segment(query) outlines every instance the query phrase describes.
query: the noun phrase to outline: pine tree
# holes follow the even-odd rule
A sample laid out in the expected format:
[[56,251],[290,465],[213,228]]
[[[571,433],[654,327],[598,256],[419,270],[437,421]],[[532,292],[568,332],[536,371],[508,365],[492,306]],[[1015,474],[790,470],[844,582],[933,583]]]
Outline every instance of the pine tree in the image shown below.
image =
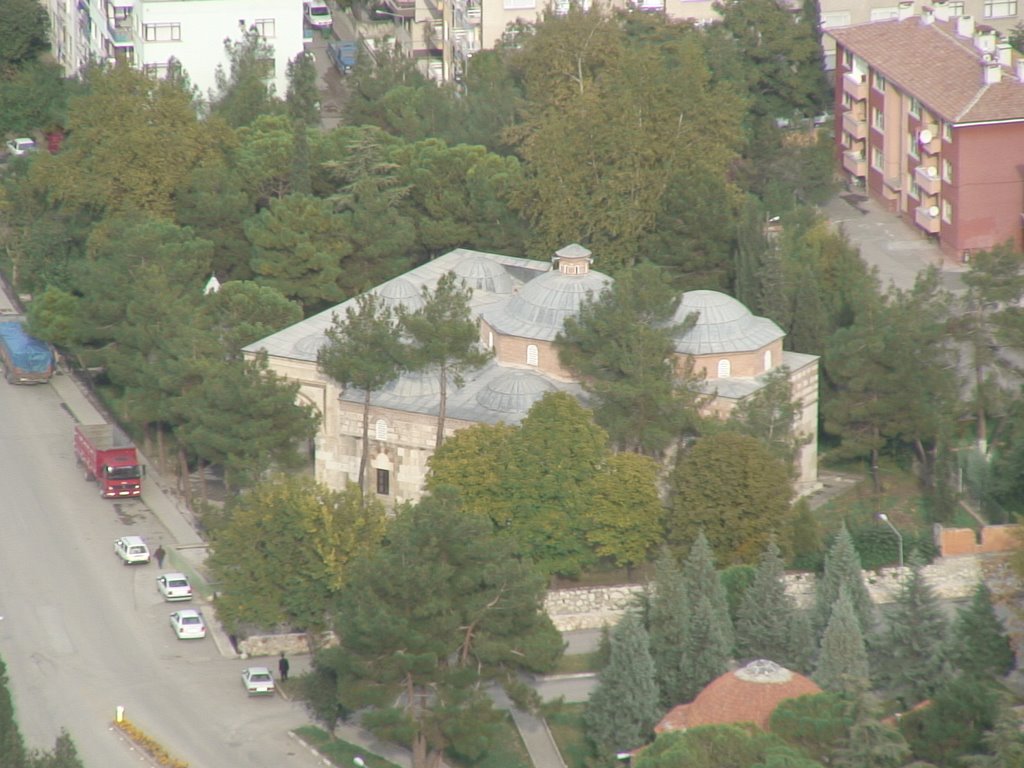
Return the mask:
[[844,522],[826,558],[823,576],[816,585],[813,623],[816,633],[822,633],[829,622],[840,593],[845,588],[858,623],[862,637],[870,633],[874,625],[874,606],[864,581],[860,558],[854,546],[853,540]]
[[969,607],[960,610],[952,628],[949,647],[949,659],[954,666],[971,675],[982,677],[1006,675],[1013,667],[1015,659],[1011,644],[1003,625],[997,616],[991,601],[991,592],[983,582],[978,584]]
[[868,660],[863,635],[848,592],[844,585],[840,591],[822,640],[820,654],[814,676],[815,681],[824,689],[833,692],[854,694],[867,689],[870,680]]
[[702,595],[709,600],[715,622],[718,626],[717,633],[721,635],[727,654],[731,654],[735,640],[726,591],[715,565],[714,554],[703,531],[700,531],[691,548],[683,569],[684,584],[689,603],[693,606]]
[[934,694],[948,678],[945,654],[948,624],[935,592],[924,579],[919,561],[911,564],[911,572],[904,584],[889,615],[889,627],[883,638],[881,679],[887,687],[909,707]]
[[662,708],[668,708],[687,700],[684,695],[682,676],[682,650],[685,644],[686,620],[688,612],[685,580],[674,556],[666,546],[656,560],[654,578],[650,589],[648,623],[650,651],[654,663]]
[[1000,709],[994,728],[986,732],[983,738],[984,745],[990,754],[965,756],[961,758],[962,763],[969,768],[1019,768],[1024,765],[1024,737],[1021,718],[1007,701]]
[[4,662],[0,658],[0,764],[7,768],[21,768],[25,759],[25,747],[14,716],[13,702],[8,689],[8,679]]
[[683,700],[690,701],[709,683],[727,671],[731,652],[731,645],[724,636],[720,613],[706,594],[698,597],[695,602],[691,602],[687,620],[684,645],[681,653],[682,667]]
[[794,600],[786,591],[783,564],[778,546],[773,539],[761,556],[753,583],[745,593],[740,608],[736,629],[736,643],[739,656],[746,659],[763,658],[784,665],[796,664],[808,653],[807,649],[798,647],[799,637],[794,628],[798,613]]
[[896,768],[904,763],[910,752],[906,741],[898,730],[881,722],[878,718],[878,706],[871,694],[864,693],[855,699],[851,707],[852,724],[845,745],[836,753],[833,763],[837,768]]
[[591,694],[584,717],[587,733],[596,746],[600,758],[611,758],[615,753],[640,746],[646,741],[659,713],[657,685],[655,681],[655,666],[650,654],[648,635],[637,615],[631,612],[625,615],[612,633],[611,659],[608,666],[600,673],[597,689]]

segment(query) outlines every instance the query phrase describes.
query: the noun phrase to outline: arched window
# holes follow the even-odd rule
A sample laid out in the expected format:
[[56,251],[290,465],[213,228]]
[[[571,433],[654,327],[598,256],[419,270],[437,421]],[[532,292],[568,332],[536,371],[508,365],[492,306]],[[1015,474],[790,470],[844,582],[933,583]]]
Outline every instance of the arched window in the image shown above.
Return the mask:
[[526,360],[528,365],[537,366],[539,363],[539,351],[536,345],[531,344],[527,346],[526,355]]
[[717,372],[717,377],[721,379],[729,378],[731,374],[731,362],[727,359],[722,359],[718,361]]
[[383,419],[378,419],[375,423],[375,438],[379,441],[386,441],[388,437],[388,427],[387,422]]
[[770,349],[764,351],[764,371],[766,372],[772,370],[772,353]]
[[494,338],[493,333],[492,331],[488,331],[488,346],[490,349],[494,349]]

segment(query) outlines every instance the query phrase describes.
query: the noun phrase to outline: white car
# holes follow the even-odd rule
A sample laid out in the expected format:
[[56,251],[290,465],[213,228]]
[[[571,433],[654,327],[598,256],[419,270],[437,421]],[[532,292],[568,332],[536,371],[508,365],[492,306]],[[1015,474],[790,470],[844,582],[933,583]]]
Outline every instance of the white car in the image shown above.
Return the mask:
[[242,672],[242,681],[248,695],[252,696],[261,695],[271,695],[275,693],[275,686],[272,674],[268,668],[264,667],[247,667]]
[[192,600],[192,587],[184,574],[174,572],[162,574],[157,580],[157,586],[158,590],[167,602]]
[[16,138],[11,140],[6,143],[8,153],[12,156],[23,156],[28,154],[37,150],[37,145],[32,138]]
[[206,633],[206,628],[201,615],[197,610],[189,609],[184,609],[170,614],[170,623],[179,640],[190,639],[201,639],[205,637]]
[[114,545],[114,550],[118,557],[120,557],[124,565],[137,564],[147,564],[150,560],[150,553],[148,548],[143,539],[138,536],[124,536],[115,540]]
[[309,26],[318,29],[330,29],[333,25],[333,21],[330,9],[326,3],[319,0],[312,0],[309,2],[304,3],[304,12],[305,18]]

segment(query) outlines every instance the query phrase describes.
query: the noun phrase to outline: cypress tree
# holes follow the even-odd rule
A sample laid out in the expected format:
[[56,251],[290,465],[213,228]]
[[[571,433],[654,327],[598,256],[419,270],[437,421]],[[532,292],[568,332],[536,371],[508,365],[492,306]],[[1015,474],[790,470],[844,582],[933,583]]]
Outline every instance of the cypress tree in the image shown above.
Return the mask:
[[813,625],[817,633],[823,632],[829,621],[834,607],[843,588],[847,591],[854,613],[858,620],[862,636],[866,636],[874,627],[875,613],[874,605],[864,582],[860,558],[854,546],[852,537],[844,524],[841,528],[826,558],[823,576],[816,585]]
[[763,658],[784,665],[797,665],[807,654],[807,649],[797,647],[800,641],[799,633],[794,631],[794,625],[798,620],[798,612],[794,600],[786,591],[783,564],[778,546],[773,539],[761,556],[753,582],[744,595],[740,608],[736,631],[736,643],[739,656],[746,659]]
[[724,642],[727,655],[731,654],[735,642],[734,631],[731,619],[726,591],[716,567],[713,552],[703,530],[698,535],[691,548],[683,569],[683,575],[687,600],[692,607],[703,596],[709,600],[713,618],[717,625],[716,632]]
[[991,592],[983,582],[978,584],[968,607],[960,609],[952,628],[949,647],[949,659],[954,666],[971,675],[979,677],[995,676],[1002,677],[1013,668],[1015,658],[1008,636],[1002,623],[997,616],[991,601]]
[[948,624],[935,592],[924,580],[919,562],[912,562],[910,574],[899,593],[889,616],[889,625],[882,644],[882,681],[908,707],[932,696],[947,681],[946,650]]
[[640,746],[645,742],[659,715],[658,689],[655,679],[655,666],[650,654],[648,635],[637,615],[629,611],[622,619],[612,633],[610,664],[599,674],[598,686],[590,696],[584,717],[587,734],[596,746],[601,761],[609,760],[618,752]]
[[25,747],[14,716],[13,702],[8,689],[8,679],[4,662],[0,658],[0,764],[6,768],[20,768],[24,765],[25,757]]
[[691,606],[687,619],[687,627],[684,646],[681,653],[682,669],[683,701],[690,701],[709,683],[727,671],[731,652],[731,645],[723,634],[719,613],[707,595],[701,595]]
[[655,667],[661,705],[666,709],[686,700],[682,678],[682,653],[685,643],[687,608],[686,587],[683,575],[673,554],[666,546],[661,552],[655,564],[655,575],[649,600],[648,628],[649,632],[650,651]]
[[813,679],[824,689],[838,693],[857,693],[869,688],[869,665],[863,636],[847,589],[842,587],[822,640],[820,654]]

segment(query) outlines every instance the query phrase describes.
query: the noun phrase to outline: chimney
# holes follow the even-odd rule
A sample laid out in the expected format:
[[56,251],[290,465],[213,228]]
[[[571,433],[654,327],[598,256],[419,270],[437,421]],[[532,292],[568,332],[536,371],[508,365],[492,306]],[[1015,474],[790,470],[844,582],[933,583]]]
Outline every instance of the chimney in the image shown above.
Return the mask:
[[974,44],[976,49],[984,53],[994,53],[995,49],[995,37],[993,32],[987,27],[975,29],[974,38]]
[[996,47],[997,59],[1001,66],[1011,67],[1013,63],[1012,58],[1012,48],[1009,42],[1001,38],[997,43]]
[[901,21],[911,18],[914,14],[914,4],[912,0],[905,0],[899,3],[898,8],[898,13],[897,18]]
[[989,85],[1001,82],[1002,69],[997,61],[991,60],[989,61],[983,61],[983,76],[985,85]]
[[974,34],[974,20],[972,16],[967,15],[957,17],[956,22],[956,34],[961,37],[972,38]]
[[948,22],[950,19],[950,15],[948,6],[946,0],[935,0],[933,8],[935,20],[944,22]]
[[933,9],[928,6],[922,6],[921,17],[921,26],[931,25],[934,20],[934,16]]

